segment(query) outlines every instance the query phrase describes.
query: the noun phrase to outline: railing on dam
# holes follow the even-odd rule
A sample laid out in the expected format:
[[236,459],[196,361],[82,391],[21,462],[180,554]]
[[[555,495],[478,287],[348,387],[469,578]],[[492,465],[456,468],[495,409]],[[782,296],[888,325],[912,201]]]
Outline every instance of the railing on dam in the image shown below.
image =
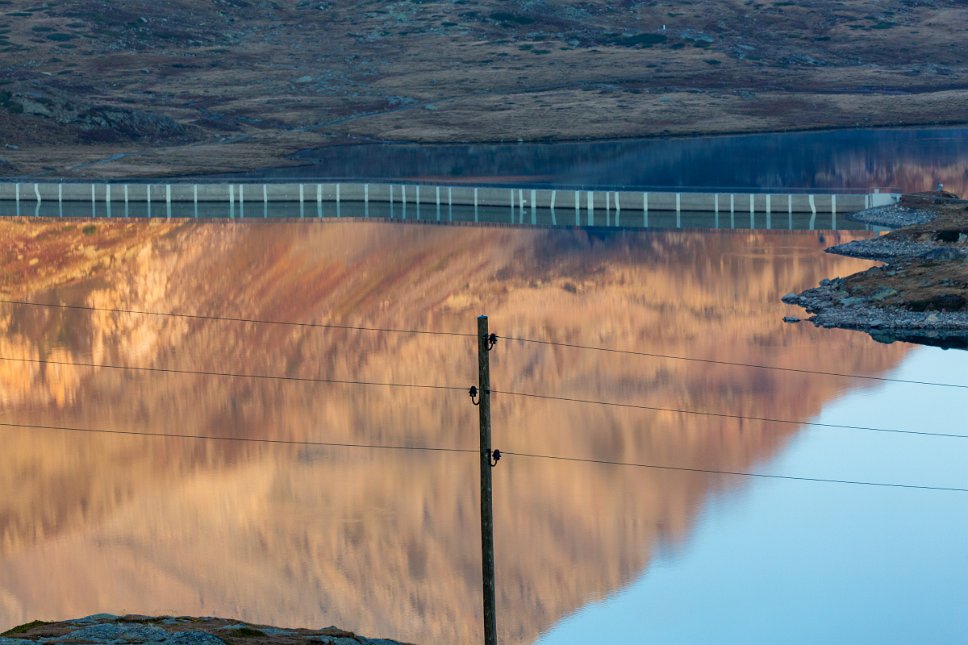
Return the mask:
[[431,185],[372,183],[30,183],[0,182],[0,215],[95,217],[258,218],[367,217],[424,221],[493,223],[563,226],[686,227],[690,226],[747,228],[744,218],[749,216],[749,228],[837,228],[837,215],[895,202],[899,196],[891,193],[844,194],[816,193],[667,192],[479,187],[463,185]]

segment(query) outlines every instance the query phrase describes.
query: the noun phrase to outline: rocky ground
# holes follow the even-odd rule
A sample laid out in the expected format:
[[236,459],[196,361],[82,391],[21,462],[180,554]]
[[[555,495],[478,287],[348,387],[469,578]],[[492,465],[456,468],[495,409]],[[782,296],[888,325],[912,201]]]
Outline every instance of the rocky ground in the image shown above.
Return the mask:
[[36,643],[102,645],[152,644],[163,645],[238,645],[262,643],[277,645],[402,645],[396,641],[366,638],[335,627],[314,630],[304,629],[283,629],[217,618],[118,616],[101,614],[81,619],[56,622],[37,621],[20,626],[0,635],[0,645],[32,645]]
[[727,0],[689,3],[613,2],[602,0],[457,1],[390,0],[360,2],[232,0],[197,1],[2,0],[0,4],[0,176],[155,176],[195,174],[286,165],[296,150],[354,141],[414,141],[423,142],[557,140],[965,122],[968,61],[961,53],[968,6],[959,0],[799,0]]
[[[864,330],[878,341],[889,342],[899,340],[968,350],[968,202],[950,193],[922,193],[904,196],[898,205],[864,211],[851,217],[864,222],[884,226],[901,228],[882,236],[831,247],[827,252],[882,261],[886,264],[850,276],[823,280],[818,287],[783,296],[783,302],[802,307],[812,314],[810,321],[819,326]],[[785,320],[797,322],[797,316],[788,316]]]

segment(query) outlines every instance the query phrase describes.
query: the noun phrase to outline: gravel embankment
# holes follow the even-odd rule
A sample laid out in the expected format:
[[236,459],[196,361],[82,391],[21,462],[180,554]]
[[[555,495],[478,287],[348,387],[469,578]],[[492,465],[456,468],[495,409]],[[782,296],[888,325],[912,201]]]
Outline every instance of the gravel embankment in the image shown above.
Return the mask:
[[938,214],[929,210],[904,207],[898,204],[884,206],[871,208],[849,215],[848,219],[852,221],[884,227],[897,228],[930,223]]
[[955,260],[968,256],[968,249],[946,248],[940,248],[937,244],[921,242],[904,241],[881,238],[874,238],[867,240],[857,240],[828,248],[826,252],[855,258],[885,261],[920,258],[932,260]]

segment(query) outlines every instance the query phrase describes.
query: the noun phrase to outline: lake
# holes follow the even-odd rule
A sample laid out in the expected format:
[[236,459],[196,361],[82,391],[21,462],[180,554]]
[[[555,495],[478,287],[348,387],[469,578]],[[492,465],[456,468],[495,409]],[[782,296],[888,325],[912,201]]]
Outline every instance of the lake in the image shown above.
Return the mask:
[[637,188],[721,191],[827,191],[868,192],[874,190],[905,192],[934,190],[939,182],[954,193],[968,194],[968,127],[902,129],[869,129],[535,144],[521,143],[426,145],[403,144],[358,144],[303,151],[293,157],[301,166],[246,173],[239,177],[373,179],[596,188]]
[[[507,456],[493,469],[499,634],[503,643],[640,642],[960,642],[968,632],[962,607],[968,566],[962,543],[968,524],[966,493],[756,478],[694,471],[727,471],[966,488],[964,439],[803,426],[809,422],[964,434],[965,390],[746,367],[735,363],[965,384],[966,354],[872,341],[866,334],[783,323],[780,295],[871,264],[823,253],[823,247],[869,234],[858,231],[643,231],[451,226],[323,220],[310,222],[188,222],[134,247],[65,287],[27,290],[31,302],[81,304],[91,310],[0,304],[0,421],[6,460],[0,483],[0,630],[23,622],[96,613],[223,615],[283,626],[339,625],[364,634],[423,643],[476,643],[481,633],[477,413],[465,391],[477,378],[476,340],[468,337],[483,312],[501,339],[490,358],[494,389],[664,409],[658,410],[494,394],[494,446],[503,451],[695,469],[673,470]],[[714,363],[585,350],[509,339],[524,338],[701,359]],[[256,320],[437,332],[426,334],[263,324]],[[279,441],[268,443],[93,433],[89,430]],[[310,442],[466,450],[462,452],[323,446]],[[446,387],[439,389],[317,382],[312,378]],[[208,319],[123,313],[118,310],[198,314]]]

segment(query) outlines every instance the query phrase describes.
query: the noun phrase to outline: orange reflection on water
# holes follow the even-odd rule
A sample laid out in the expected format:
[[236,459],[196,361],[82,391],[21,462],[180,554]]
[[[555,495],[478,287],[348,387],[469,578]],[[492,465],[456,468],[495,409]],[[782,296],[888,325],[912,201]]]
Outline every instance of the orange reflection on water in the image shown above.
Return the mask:
[[[37,618],[62,618],[104,611],[235,616],[255,622],[295,626],[340,625],[366,634],[430,643],[475,641],[480,633],[480,563],[476,455],[290,446],[3,429],[7,466],[0,476],[0,629]],[[350,223],[222,223],[186,224],[89,279],[31,296],[38,302],[63,301],[101,307],[473,333],[477,313],[489,313],[492,330],[505,337],[527,337],[734,361],[878,374],[898,363],[906,349],[874,345],[865,335],[780,324],[779,296],[865,264],[821,253],[823,246],[850,236],[818,233],[631,233]],[[0,361],[2,421],[150,432],[476,449],[477,413],[464,391],[434,391],[165,374]],[[722,476],[508,458],[494,470],[499,627],[504,642],[527,643],[569,612],[634,580],[661,551],[683,545],[704,502],[716,491],[741,489],[747,482]],[[317,329],[166,317],[8,306],[0,310],[3,357],[467,387],[477,380],[473,338]],[[666,407],[806,420],[854,383],[808,375],[592,352],[503,340],[492,355],[493,388]],[[775,455],[797,431],[795,427],[494,395],[494,446],[506,450],[727,470],[752,470]]]

